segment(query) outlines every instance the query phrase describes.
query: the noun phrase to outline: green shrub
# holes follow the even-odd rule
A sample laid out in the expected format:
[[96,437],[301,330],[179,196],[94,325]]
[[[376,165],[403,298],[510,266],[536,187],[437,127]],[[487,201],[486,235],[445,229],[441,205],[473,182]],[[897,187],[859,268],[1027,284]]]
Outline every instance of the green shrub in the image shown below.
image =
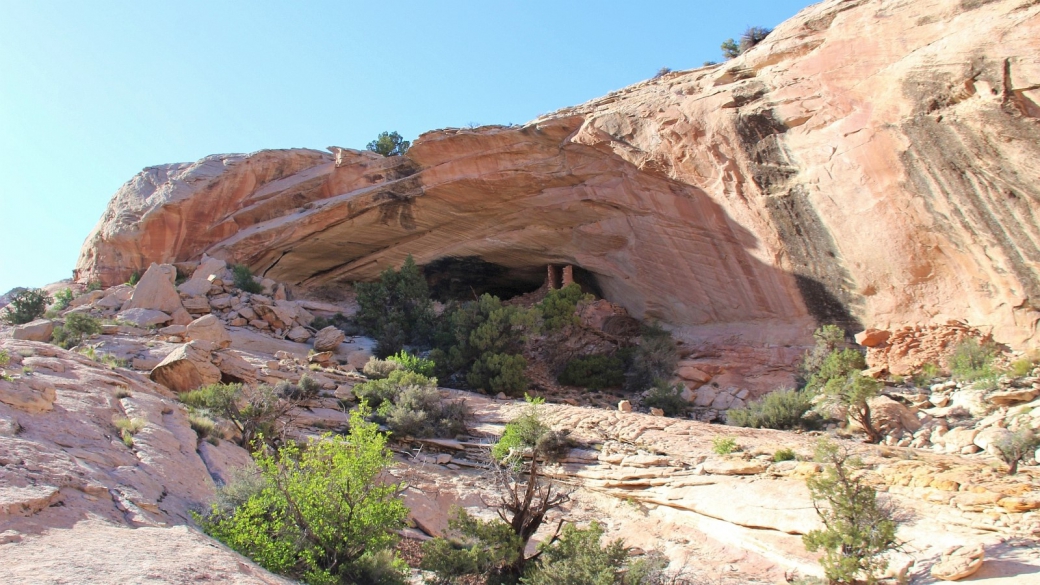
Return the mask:
[[[392,463],[392,456],[375,424],[366,422],[364,409],[351,413],[350,434],[344,437],[327,435],[302,447],[291,441],[272,455],[260,452],[256,455],[262,480],[251,486],[255,491],[231,511],[214,503],[206,517],[195,516],[205,532],[269,570],[308,583],[400,583],[405,567],[398,556],[387,553],[397,540],[396,531],[404,527],[408,511],[399,495],[401,486],[385,482],[386,471]],[[387,572],[377,581],[373,570]],[[377,554],[382,563],[373,562]]]
[[642,391],[652,386],[660,379],[668,379],[672,377],[678,361],[677,346],[670,333],[655,323],[644,324],[639,343],[631,353],[630,362],[626,374],[625,389],[632,392]]
[[6,350],[0,350],[0,380],[10,381],[12,378],[8,375],[4,369],[10,362],[10,356]]
[[748,403],[745,407],[728,410],[726,414],[728,424],[741,427],[789,430],[797,428],[810,429],[815,427],[815,419],[804,416],[812,410],[812,396],[807,392],[785,388],[768,393],[758,400]]
[[12,297],[2,317],[3,321],[12,325],[19,325],[28,323],[41,317],[45,314],[51,296],[41,289],[26,289],[19,292]]
[[533,455],[544,461],[557,461],[565,456],[573,445],[567,430],[555,431],[543,422],[537,408],[544,400],[527,397],[529,404],[524,413],[507,423],[502,436],[491,449],[491,455],[498,462],[513,464],[521,461],[524,451],[531,448]]
[[822,405],[839,405],[848,409],[848,417],[860,424],[866,433],[868,442],[873,443],[879,443],[882,437],[880,433],[874,426],[869,401],[879,395],[882,384],[876,380],[857,372],[851,372],[844,378],[831,378],[823,388],[822,393],[823,398]]
[[660,408],[666,416],[681,416],[686,414],[689,410],[690,404],[682,395],[685,390],[685,386],[681,384],[672,385],[662,380],[658,380],[654,386],[649,390],[642,402],[644,406]]
[[197,413],[190,412],[188,418],[190,427],[195,431],[200,440],[205,440],[209,438],[217,439],[216,423],[210,417]]
[[436,380],[408,370],[401,369],[390,372],[387,378],[368,381],[354,386],[353,391],[358,399],[377,409],[379,416],[395,434],[404,436],[423,437],[452,437],[465,432],[469,412],[463,401],[446,401],[441,399]]
[[233,278],[234,286],[242,291],[253,294],[260,294],[263,290],[263,286],[255,279],[253,274],[249,267],[243,264],[237,264],[232,267]]
[[112,422],[118,431],[124,444],[131,449],[134,445],[134,440],[133,436],[146,426],[146,421],[141,418],[114,417]]
[[275,394],[290,400],[311,400],[318,397],[321,389],[321,385],[304,373],[296,384],[285,381],[279,382],[274,388]]
[[398,352],[407,344],[422,344],[428,342],[432,331],[435,317],[428,286],[413,258],[409,255],[398,271],[390,267],[381,273],[379,281],[368,283],[356,283],[355,287],[359,309],[354,319],[362,329],[377,342],[375,354],[384,357]]
[[1023,358],[1010,363],[1009,374],[1016,378],[1028,376],[1031,374],[1035,364],[1031,359]]
[[515,564],[522,553],[522,540],[510,525],[498,519],[485,521],[474,518],[460,508],[455,507],[449,520],[448,537],[435,538],[423,544],[423,553],[420,567],[424,570],[434,572],[442,583],[456,582],[458,578],[468,575],[478,575],[491,576],[507,566]]
[[815,342],[814,347],[803,357],[802,370],[803,374],[807,380],[820,369],[827,357],[837,350],[845,347],[845,331],[834,325],[824,325],[814,331],[813,335]]
[[1040,446],[1040,438],[1030,428],[1022,428],[1004,436],[993,444],[999,458],[1009,466],[1008,472],[1010,476],[1017,473],[1018,464],[1023,460],[1029,458]]
[[922,387],[930,383],[930,382],[941,374],[939,367],[935,364],[929,362],[922,365],[919,371],[914,374],[911,379],[912,383],[917,387]]
[[432,360],[413,355],[403,350],[396,354],[388,357],[387,361],[399,364],[402,368],[431,378],[435,374],[436,364]]
[[767,37],[771,33],[771,29],[760,27],[748,27],[741,36],[739,42],[731,38],[723,42],[720,47],[724,58],[728,60],[736,57],[749,50]]
[[875,583],[889,563],[884,553],[896,547],[895,533],[897,525],[893,518],[893,510],[877,500],[876,491],[865,482],[862,474],[857,472],[863,465],[858,459],[851,457],[846,449],[824,439],[819,442],[816,449],[816,461],[824,465],[824,471],[808,479],[807,484],[815,507],[825,527],[805,533],[803,540],[808,552],[824,551],[820,562],[826,576],[832,583],[854,583],[866,577],[866,583]]
[[712,443],[712,448],[713,452],[719,455],[727,455],[732,453],[737,450],[738,446],[735,439],[731,437],[724,437],[718,436],[713,438]]
[[438,348],[430,355],[444,374],[449,376],[466,371],[465,380],[472,387],[514,395],[522,393],[530,384],[524,375],[526,361],[521,354],[528,338],[540,331],[540,312],[536,309],[526,309],[516,306],[504,306],[497,297],[485,293],[477,300],[454,306],[442,319],[442,328],[437,334]]
[[100,290],[103,288],[102,283],[98,280],[95,279],[88,282],[86,287],[86,291],[89,292]]
[[384,131],[376,137],[377,139],[369,143],[366,148],[370,151],[381,155],[385,157],[405,155],[410,146],[410,142],[403,139],[403,137],[395,131],[391,132]]
[[605,531],[598,523],[592,522],[587,528],[581,529],[570,523],[564,525],[557,541],[539,547],[542,554],[520,582],[524,585],[549,585],[572,584],[607,585],[633,583],[624,579],[628,552],[621,539],[614,540],[603,546],[599,545]]
[[610,355],[591,355],[576,358],[569,361],[559,376],[558,381],[565,385],[585,387],[591,390],[606,388],[619,387],[624,383],[624,363],[618,357]]
[[239,445],[251,449],[255,440],[262,434],[266,440],[272,440],[276,421],[289,413],[295,405],[294,401],[285,400],[273,387],[263,384],[253,387],[240,384],[226,384],[218,383],[180,394],[178,398],[190,408],[202,409],[226,419],[234,425],[241,435]]
[[788,448],[783,448],[776,451],[773,456],[773,461],[776,462],[791,461],[796,459],[796,454],[792,449]]
[[130,276],[127,284],[131,286],[136,286],[140,280],[141,276],[140,271],[134,271]]
[[102,329],[101,322],[97,319],[85,313],[77,312],[70,312],[65,315],[64,325],[56,326],[52,334],[52,342],[65,349],[69,349],[81,343],[86,337],[101,333]]
[[823,361],[818,369],[810,377],[804,390],[814,395],[819,392],[832,380],[846,380],[851,374],[860,372],[866,368],[865,356],[860,352],[853,349],[833,350]]
[[991,342],[983,343],[973,337],[963,341],[956,346],[948,359],[949,368],[955,378],[966,381],[972,381],[996,377],[997,373],[993,366],[993,361],[998,351],[996,346]]
[[74,294],[70,288],[65,288],[55,293],[53,308],[58,311],[62,311],[68,308],[74,298]]
[[381,360],[373,356],[367,361],[362,370],[366,377],[373,379],[386,379],[392,372],[403,369],[400,362],[388,360]]
[[550,290],[545,297],[537,306],[541,312],[544,320],[545,331],[557,331],[569,325],[575,325],[579,323],[579,319],[575,312],[579,302],[593,299],[592,295],[582,293],[580,286],[575,283],[572,283],[559,289]]

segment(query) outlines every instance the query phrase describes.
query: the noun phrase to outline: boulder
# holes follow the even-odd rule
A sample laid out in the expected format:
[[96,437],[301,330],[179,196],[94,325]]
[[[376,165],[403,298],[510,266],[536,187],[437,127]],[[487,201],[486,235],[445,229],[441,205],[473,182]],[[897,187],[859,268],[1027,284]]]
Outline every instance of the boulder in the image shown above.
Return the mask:
[[204,296],[192,296],[182,300],[183,307],[186,311],[192,314],[205,314],[211,311],[209,300]]
[[970,446],[974,447],[974,438],[978,435],[979,431],[973,428],[967,428],[957,427],[952,429],[941,437],[941,442],[945,447],[946,453],[958,453],[962,450]]
[[161,328],[159,331],[160,334],[171,336],[182,336],[182,337],[186,334],[187,328],[185,325],[179,325],[175,324],[165,327]]
[[170,314],[179,309],[183,309],[180,298],[175,287],[176,271],[174,266],[167,264],[157,264],[153,263],[141,278],[134,290],[129,301],[123,305],[123,310],[139,308],[155,310]]
[[127,284],[123,284],[111,288],[105,291],[105,296],[93,304],[104,309],[119,309],[131,298],[134,288]]
[[943,552],[940,559],[931,569],[931,575],[939,580],[954,581],[966,578],[977,572],[984,562],[984,547],[979,544],[973,547],[952,547]]
[[678,376],[686,380],[697,382],[703,384],[709,382],[712,378],[712,376],[698,368],[691,366],[687,366],[683,367],[680,367],[677,372]]
[[154,326],[162,325],[171,321],[172,317],[168,314],[159,310],[137,308],[133,308],[122,311],[117,314],[117,319],[134,325],[143,328],[148,328]]
[[222,380],[252,384],[256,383],[259,377],[259,369],[243,358],[242,355],[234,350],[218,350],[213,353],[212,358],[212,362],[222,374]]
[[312,337],[311,333],[305,328],[301,326],[295,326],[288,331],[286,335],[288,338],[295,342],[302,343],[307,341]]
[[855,335],[855,340],[857,344],[866,347],[875,347],[887,341],[892,335],[889,331],[868,328],[868,329]]
[[276,301],[275,304],[268,305],[262,304],[255,304],[254,308],[259,318],[266,322],[274,329],[285,329],[294,322],[296,312],[284,305],[288,301]]
[[625,413],[631,413],[633,409],[631,402],[627,400],[621,400],[618,404],[618,411]]
[[904,433],[916,433],[921,427],[921,422],[906,406],[886,396],[878,396],[868,401],[871,411],[872,420],[875,427],[884,434],[898,436]]
[[334,351],[346,338],[345,334],[340,330],[333,326],[329,326],[318,331],[314,338],[314,342],[313,346],[315,351],[321,352],[326,351]]
[[226,263],[222,260],[214,258],[204,255],[202,261],[193,273],[190,279],[177,287],[179,292],[192,296],[205,296],[211,288],[210,277],[222,273],[226,267]]
[[1011,434],[1009,430],[999,427],[993,426],[980,430],[973,439],[974,444],[992,455],[997,456],[998,454],[994,444]]
[[28,323],[14,327],[12,333],[14,339],[44,342],[50,341],[54,328],[54,322],[47,319],[39,319]]
[[218,348],[225,348],[230,346],[232,342],[231,338],[224,326],[223,322],[215,315],[209,314],[198,318],[187,325],[185,335],[188,340],[204,340],[212,343]]
[[1032,401],[1040,393],[1040,389],[1032,388],[1016,388],[1004,391],[995,392],[987,396],[989,401],[998,406],[1009,406]]
[[211,354],[194,343],[188,343],[178,347],[157,365],[149,374],[150,379],[176,392],[185,392],[222,381],[221,371],[210,362]]

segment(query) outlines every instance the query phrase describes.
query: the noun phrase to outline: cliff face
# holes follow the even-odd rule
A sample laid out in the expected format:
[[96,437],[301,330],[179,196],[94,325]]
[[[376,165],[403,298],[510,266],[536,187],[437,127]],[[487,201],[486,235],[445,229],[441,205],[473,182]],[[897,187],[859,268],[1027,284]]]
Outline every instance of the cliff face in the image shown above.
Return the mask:
[[720,65],[666,75],[518,126],[434,131],[419,137],[406,157],[385,158],[354,150],[294,150],[208,157],[197,163],[148,168],[121,188],[83,248],[76,275],[110,284],[153,262],[187,261],[207,254],[248,264],[260,274],[304,287],[370,278],[412,254],[421,265],[449,257],[477,257],[505,268],[515,281],[542,279],[546,264],[573,264],[609,298],[639,317],[659,317],[691,338],[743,339],[748,343],[805,341],[816,322],[837,322],[849,328],[962,319],[992,329],[998,340],[1018,345],[1035,338],[1040,302],[1040,3],[1030,0],[829,0],[803,10],[747,54]]

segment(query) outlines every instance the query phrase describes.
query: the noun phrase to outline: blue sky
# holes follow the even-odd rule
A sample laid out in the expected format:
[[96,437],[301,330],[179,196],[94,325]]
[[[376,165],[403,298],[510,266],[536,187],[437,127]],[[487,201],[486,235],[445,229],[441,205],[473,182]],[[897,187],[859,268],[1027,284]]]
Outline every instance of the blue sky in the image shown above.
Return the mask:
[[409,140],[426,130],[472,124],[519,123],[651,77],[659,68],[688,69],[719,58],[719,43],[753,25],[773,27],[811,3],[804,0],[656,1],[583,1],[270,2],[261,0],[206,2],[28,2],[0,0],[0,294],[15,286],[37,286],[70,277],[81,245],[115,191],[142,168],[160,163],[193,161],[212,153],[249,152],[265,148],[346,146],[361,148],[383,130],[397,130]]

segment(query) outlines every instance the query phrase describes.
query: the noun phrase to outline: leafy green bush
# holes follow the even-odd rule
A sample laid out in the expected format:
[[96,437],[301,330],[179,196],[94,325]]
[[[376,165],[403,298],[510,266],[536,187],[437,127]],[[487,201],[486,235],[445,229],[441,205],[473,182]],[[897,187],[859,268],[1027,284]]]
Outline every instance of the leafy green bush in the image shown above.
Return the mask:
[[813,335],[815,342],[814,347],[803,357],[802,372],[806,379],[819,370],[825,359],[835,351],[845,346],[845,331],[834,325],[824,325],[814,331]]
[[404,155],[410,147],[410,142],[403,139],[403,137],[395,131],[391,132],[385,131],[378,135],[377,139],[369,143],[366,148],[370,151],[386,157]]
[[567,430],[555,431],[543,422],[537,408],[545,400],[527,397],[529,405],[522,414],[507,424],[501,437],[492,448],[491,455],[496,461],[510,464],[519,462],[525,450],[531,449],[533,455],[544,461],[557,461],[565,456],[573,444]]
[[[302,447],[290,441],[273,455],[259,452],[256,456],[262,479],[245,500],[230,511],[215,504],[206,516],[195,516],[204,531],[271,571],[313,584],[354,583],[401,583],[405,567],[399,556],[386,554],[398,539],[394,531],[403,528],[408,512],[399,495],[400,485],[385,482],[385,472],[392,463],[392,455],[376,425],[364,420],[364,409],[351,413],[350,434],[344,437],[327,435]],[[381,579],[372,575],[373,569],[388,572]],[[382,568],[371,557],[382,554]]]
[[736,57],[749,50],[767,37],[771,33],[771,29],[760,27],[748,27],[742,35],[739,42],[731,38],[726,40],[721,44],[721,48],[724,58],[728,60]]
[[811,374],[804,390],[812,395],[821,391],[826,384],[835,379],[845,380],[852,374],[866,369],[866,364],[864,356],[861,352],[853,349],[845,349],[841,350],[833,350],[822,362],[815,372]]
[[540,546],[541,555],[520,582],[524,585],[549,585],[572,584],[607,585],[633,583],[624,579],[628,552],[622,540],[616,539],[601,547],[600,542],[605,530],[597,523],[593,521],[587,528],[581,529],[570,523],[564,525],[558,539],[547,546]]
[[385,379],[393,372],[403,369],[401,362],[386,360],[381,360],[373,356],[367,361],[362,370],[366,377],[373,379]]
[[619,387],[624,383],[624,364],[620,358],[610,355],[591,355],[576,358],[569,361],[559,376],[558,381],[565,385],[585,387],[591,390],[606,388]]
[[677,346],[670,333],[655,323],[644,324],[639,343],[632,352],[626,375],[625,389],[632,392],[642,391],[652,386],[660,379],[667,379],[672,377],[678,361]]
[[290,400],[311,400],[318,397],[322,385],[304,373],[296,384],[285,381],[279,382],[274,389],[276,394]]
[[273,440],[276,421],[289,413],[295,405],[294,401],[286,400],[273,387],[263,384],[253,387],[240,384],[224,384],[218,383],[180,394],[178,398],[192,409],[204,409],[208,412],[226,419],[234,425],[241,435],[239,445],[251,449],[255,440],[262,434],[266,440]]
[[448,537],[432,539],[423,544],[423,554],[420,566],[423,570],[434,572],[442,582],[455,582],[458,578],[468,575],[492,575],[506,566],[515,564],[522,553],[522,540],[509,524],[497,519],[485,521],[474,518],[460,508],[454,508],[449,521]]
[[428,286],[413,258],[409,255],[398,271],[390,267],[381,273],[379,281],[368,283],[355,283],[359,308],[355,318],[359,326],[377,342],[375,354],[384,357],[398,352],[407,344],[422,344],[428,341],[432,331],[435,317]]
[[658,380],[645,396],[642,402],[645,406],[660,408],[666,416],[681,416],[686,414],[689,410],[690,404],[682,395],[686,388],[681,384],[672,385],[663,380]]
[[758,400],[748,403],[745,407],[728,410],[726,414],[728,424],[736,426],[752,428],[766,428],[784,430],[790,430],[795,428],[812,429],[815,425],[815,420],[804,416],[812,410],[812,396],[807,392],[785,388],[768,393]]
[[727,455],[736,451],[738,446],[735,439],[731,437],[724,437],[718,436],[713,438],[712,443],[712,451],[719,455]]
[[433,376],[436,369],[436,365],[434,361],[411,354],[403,350],[396,354],[388,357],[386,361],[397,363],[404,369],[429,377]]
[[998,456],[1009,466],[1008,475],[1013,475],[1017,473],[1018,464],[1023,460],[1029,458],[1040,446],[1040,438],[1029,427],[1025,427],[1006,435],[993,444]]
[[253,294],[260,294],[263,290],[262,284],[256,281],[252,272],[247,265],[237,264],[232,267],[233,278],[234,286],[242,291]]
[[874,426],[869,401],[878,395],[882,386],[880,382],[858,372],[848,373],[845,378],[835,377],[830,379],[822,389],[823,405],[839,405],[848,409],[848,417],[857,422],[866,431],[868,443],[879,443],[882,437],[880,433]]
[[195,412],[189,414],[188,418],[190,427],[195,431],[199,440],[210,440],[215,443],[219,439],[216,422],[209,417],[200,413]]
[[1014,377],[1019,378],[1027,376],[1031,374],[1035,364],[1032,359],[1023,358],[1013,361],[1010,365],[1008,373]]
[[929,362],[922,365],[919,371],[912,376],[911,380],[914,385],[918,387],[922,387],[926,385],[941,374],[939,367],[935,364]]
[[127,282],[128,285],[132,286],[136,286],[140,280],[141,276],[139,271],[134,271],[130,276]]
[[973,337],[963,341],[956,346],[948,359],[949,368],[955,378],[966,381],[973,381],[988,378],[994,378],[999,374],[993,366],[993,362],[998,352],[997,347],[991,342],[981,342]]
[[776,451],[773,456],[773,461],[776,462],[791,461],[796,459],[796,454],[792,449],[788,448],[783,448]]
[[55,326],[52,336],[52,342],[65,349],[69,349],[81,343],[83,339],[92,335],[101,333],[102,329],[101,322],[97,319],[85,313],[77,312],[70,312],[65,315],[64,325]]
[[446,401],[441,399],[436,380],[408,370],[401,369],[390,372],[387,378],[368,381],[354,386],[353,391],[358,399],[377,409],[378,415],[394,433],[404,436],[423,437],[437,436],[442,437],[452,437],[465,432],[469,412],[463,401]]
[[557,331],[569,325],[574,325],[580,322],[575,312],[579,302],[593,299],[592,295],[582,293],[580,286],[575,283],[572,283],[559,289],[550,290],[545,297],[537,306],[541,312],[544,320],[545,331]]
[[824,527],[805,533],[803,540],[808,552],[823,550],[823,555],[820,561],[826,576],[832,583],[854,583],[865,577],[867,583],[875,583],[888,564],[885,553],[896,546],[894,512],[886,505],[877,501],[876,491],[865,482],[862,474],[856,471],[863,466],[858,459],[851,457],[846,449],[825,439],[819,442],[816,449],[816,461],[824,465],[824,471],[808,479],[807,484],[812,499]]
[[41,289],[25,289],[14,295],[7,306],[2,318],[4,322],[13,325],[19,325],[28,323],[41,317],[45,314],[47,306],[50,301],[50,296]]
[[447,376],[466,371],[465,380],[470,386],[487,390],[493,393],[502,392],[516,396],[528,387],[529,382],[524,375],[526,361],[521,354],[528,338],[541,329],[539,310],[503,304],[497,297],[485,293],[477,300],[453,307],[442,320],[442,328],[437,335],[438,348],[429,355]]
[[74,294],[70,288],[65,288],[54,294],[54,300],[53,309],[60,311],[67,309],[74,298]]

